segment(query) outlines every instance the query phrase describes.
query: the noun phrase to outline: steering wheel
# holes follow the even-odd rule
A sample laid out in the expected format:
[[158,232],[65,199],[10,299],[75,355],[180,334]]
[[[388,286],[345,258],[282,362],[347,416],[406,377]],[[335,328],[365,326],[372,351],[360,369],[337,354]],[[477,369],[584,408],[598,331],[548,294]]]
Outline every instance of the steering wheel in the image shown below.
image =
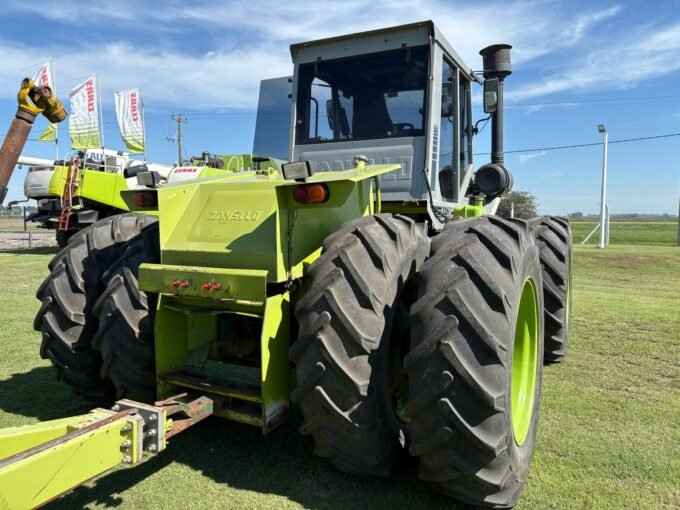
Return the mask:
[[415,126],[411,123],[397,123],[393,125],[393,130],[398,134],[409,134],[407,133],[412,132],[415,130]]

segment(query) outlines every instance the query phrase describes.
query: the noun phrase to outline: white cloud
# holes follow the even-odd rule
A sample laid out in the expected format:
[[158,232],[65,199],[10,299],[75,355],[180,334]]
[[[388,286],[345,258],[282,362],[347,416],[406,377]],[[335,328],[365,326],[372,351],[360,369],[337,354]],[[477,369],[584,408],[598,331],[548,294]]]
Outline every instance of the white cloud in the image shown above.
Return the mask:
[[626,37],[609,43],[586,55],[584,60],[570,62],[560,71],[533,85],[509,92],[507,96],[510,101],[519,101],[561,92],[611,88],[620,89],[629,88],[652,78],[657,78],[680,70],[680,22],[664,27],[642,27]]
[[549,152],[546,150],[527,154],[523,154],[519,155],[519,158],[520,164],[524,164],[525,162],[535,158],[545,156]]
[[[192,55],[177,51],[157,51],[136,47],[126,42],[115,42],[87,48],[49,48],[49,55],[56,55],[58,95],[64,100],[68,98],[68,90],[90,74],[99,74],[103,90],[104,102],[112,102],[112,91],[139,85],[144,91],[147,104],[179,104],[188,108],[254,108],[257,102],[259,81],[266,76],[283,76],[291,71],[288,59],[273,54],[264,47],[256,47],[251,50],[217,51],[202,55]],[[8,68],[24,66],[20,63],[41,61],[30,48],[0,41],[0,51]],[[3,73],[0,77],[0,91],[5,97],[16,94],[19,80],[25,74],[32,74],[31,69],[13,74]],[[267,73],[258,73],[256,69],[264,69]]]
[[[448,1],[396,0],[388,4],[369,0],[348,0],[340,4],[326,2],[234,0],[230,1],[166,2],[162,5],[124,0],[115,3],[62,0],[55,9],[13,0],[0,4],[0,15],[21,12],[56,23],[71,23],[75,20],[99,20],[88,25],[97,34],[45,45],[0,40],[4,70],[19,69],[46,56],[56,59],[58,91],[64,97],[70,78],[99,73],[106,102],[114,89],[142,86],[148,105],[181,105],[187,108],[254,108],[260,79],[290,74],[292,70],[288,48],[289,43],[399,24],[420,19],[433,19],[462,57],[474,70],[482,66],[478,50],[497,41],[513,44],[513,61],[516,68],[547,54],[581,44],[592,28],[618,14],[622,8],[616,6],[569,14],[564,14],[564,5],[556,0],[543,0],[451,5]],[[541,95],[563,87],[556,78],[509,95],[510,100]],[[0,76],[0,97],[11,98],[22,73],[5,73]],[[674,36],[658,36],[657,44],[673,46]],[[97,32],[95,28],[99,22],[107,29]]]
[[543,180],[555,178],[564,176],[565,172],[561,170],[550,170],[552,171],[542,172],[539,175],[539,179]]

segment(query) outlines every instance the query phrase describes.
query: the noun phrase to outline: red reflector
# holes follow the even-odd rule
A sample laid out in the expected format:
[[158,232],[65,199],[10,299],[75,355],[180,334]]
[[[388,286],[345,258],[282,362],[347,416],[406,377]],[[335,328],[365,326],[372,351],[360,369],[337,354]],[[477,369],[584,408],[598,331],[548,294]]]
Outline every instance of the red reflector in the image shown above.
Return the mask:
[[329,192],[328,187],[324,184],[304,184],[296,186],[293,193],[293,197],[296,202],[303,204],[313,204],[326,202],[329,198]]
[[138,207],[157,207],[158,204],[156,191],[148,190],[143,190],[141,191],[135,191],[133,194],[133,203]]

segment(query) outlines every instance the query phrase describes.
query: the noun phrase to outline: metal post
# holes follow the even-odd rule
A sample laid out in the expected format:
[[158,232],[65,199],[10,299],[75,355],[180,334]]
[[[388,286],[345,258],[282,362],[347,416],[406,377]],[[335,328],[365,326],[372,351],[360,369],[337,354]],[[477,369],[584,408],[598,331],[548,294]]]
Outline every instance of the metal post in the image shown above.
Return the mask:
[[514,202],[511,202],[510,217],[510,218],[514,218]]
[[[102,151],[103,153],[105,149],[104,135],[103,122],[103,115],[101,97],[101,90],[100,81],[98,75],[95,75],[96,79],[98,93],[99,123],[100,142]],[[104,164],[104,168],[106,172],[106,158],[104,154],[102,154]]]
[[[47,62],[51,63],[52,69],[52,87],[54,95],[57,95],[56,86],[56,62],[53,58]],[[54,124],[55,130],[55,140],[54,138],[56,156],[55,161],[59,159],[59,155],[58,132],[58,124]]]
[[29,248],[32,248],[33,246],[33,240],[32,231],[28,231],[29,236],[28,238],[29,244]]
[[182,131],[181,133],[182,119],[181,114],[179,114],[178,121],[178,165],[182,167],[183,161],[182,146]]
[[606,213],[605,234],[605,246],[609,245],[610,225],[610,213],[608,205],[606,207]]
[[26,206],[23,206],[23,221],[24,231],[28,230],[27,229],[26,216]]
[[604,125],[600,124],[598,127],[598,131],[603,134],[603,153],[602,176],[601,199],[600,224],[600,237],[599,248],[605,248],[606,244],[606,230],[605,226],[606,218],[606,185],[607,163],[608,134],[605,129]]
[[178,123],[177,131],[177,135],[178,151],[178,166],[182,166],[183,162],[182,149],[182,124],[187,123],[187,119],[182,117],[181,113],[176,116],[171,116],[171,119]]
[[595,227],[586,237],[580,244],[583,245],[587,242],[592,235],[600,228],[600,224],[598,223]]
[[678,219],[678,230],[677,241],[677,245],[680,246],[680,198],[679,200]]
[[143,153],[144,161],[147,162],[147,146],[145,126],[145,115],[144,104],[143,91],[140,87],[139,91],[140,93],[141,108],[142,122],[142,132],[144,152]]

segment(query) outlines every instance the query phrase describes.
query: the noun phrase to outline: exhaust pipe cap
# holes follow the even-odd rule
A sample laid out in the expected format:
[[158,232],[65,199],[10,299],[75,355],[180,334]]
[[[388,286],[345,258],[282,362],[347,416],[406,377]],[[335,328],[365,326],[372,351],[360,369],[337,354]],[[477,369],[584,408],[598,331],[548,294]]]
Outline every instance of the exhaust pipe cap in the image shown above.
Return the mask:
[[496,77],[502,79],[511,74],[512,70],[510,55],[511,45],[507,44],[496,44],[487,47],[481,50],[480,54],[483,58],[483,74],[485,78],[492,78]]

